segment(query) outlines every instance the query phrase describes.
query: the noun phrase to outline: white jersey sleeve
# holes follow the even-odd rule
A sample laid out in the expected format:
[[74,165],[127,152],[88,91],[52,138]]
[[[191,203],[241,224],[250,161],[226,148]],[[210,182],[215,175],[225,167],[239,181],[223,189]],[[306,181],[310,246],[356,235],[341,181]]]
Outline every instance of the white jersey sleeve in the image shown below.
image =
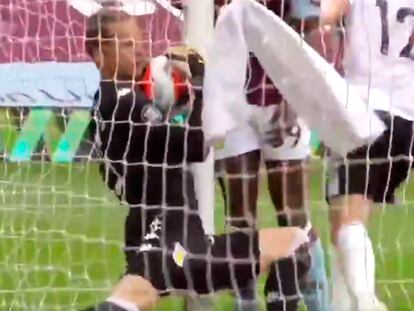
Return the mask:
[[358,88],[361,94],[368,104],[369,108],[388,111],[410,120],[414,120],[414,89],[413,85],[414,77],[414,0],[352,0],[351,5],[351,11],[346,21],[347,37],[347,49],[345,55],[344,64],[346,76],[349,82]]
[[273,82],[278,88],[292,109],[313,129],[318,133],[327,146],[339,154],[344,154],[358,147],[374,141],[384,129],[384,125],[376,115],[367,111],[357,93],[336,71],[291,28],[281,19],[254,0],[238,0],[230,3],[223,11],[217,21],[214,35],[208,52],[203,89],[204,98],[203,121],[203,129],[206,136],[214,138],[231,131],[247,119],[243,118],[240,107],[245,101],[243,101],[246,72],[249,51],[253,52]]

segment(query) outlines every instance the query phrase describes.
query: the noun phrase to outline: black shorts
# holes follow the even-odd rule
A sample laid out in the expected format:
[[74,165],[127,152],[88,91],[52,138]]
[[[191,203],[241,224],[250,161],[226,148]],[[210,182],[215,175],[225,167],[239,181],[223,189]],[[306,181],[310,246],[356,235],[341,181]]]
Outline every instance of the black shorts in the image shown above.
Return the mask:
[[377,111],[378,116],[383,120],[387,128],[381,136],[371,145],[362,147],[348,154],[346,159],[333,160],[328,174],[327,191],[328,200],[336,196],[340,196],[350,194],[361,194],[372,200],[376,203],[394,203],[394,193],[401,183],[405,181],[408,177],[413,164],[410,159],[414,154],[413,122],[397,116],[392,117],[389,113],[382,111]]
[[257,277],[259,273],[259,258],[258,235],[257,231],[236,232],[223,235],[219,235],[209,238],[205,236],[201,221],[196,211],[174,211],[160,213],[149,225],[140,245],[127,245],[125,251],[127,265],[126,274],[139,275],[150,281],[155,288],[162,294],[167,294],[171,291],[178,290],[194,291],[199,294],[211,293],[219,290],[232,289],[236,291],[247,286],[249,282]]

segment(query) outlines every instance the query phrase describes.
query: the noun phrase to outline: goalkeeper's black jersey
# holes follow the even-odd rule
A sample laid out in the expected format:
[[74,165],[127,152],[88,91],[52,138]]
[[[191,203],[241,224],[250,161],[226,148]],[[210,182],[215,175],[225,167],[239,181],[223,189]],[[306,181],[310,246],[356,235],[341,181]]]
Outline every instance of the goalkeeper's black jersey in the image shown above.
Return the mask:
[[95,96],[94,118],[96,123],[95,142],[103,161],[101,165],[101,173],[106,184],[120,199],[131,207],[129,218],[133,217],[137,227],[133,231],[140,230],[142,217],[145,212],[145,219],[142,224],[150,222],[154,215],[159,214],[161,208],[196,208],[192,175],[188,170],[187,163],[203,161],[204,157],[204,136],[200,127],[201,123],[201,95],[196,97],[187,126],[170,124],[164,121],[165,118],[142,91],[138,85],[110,82],[102,82],[98,91]]

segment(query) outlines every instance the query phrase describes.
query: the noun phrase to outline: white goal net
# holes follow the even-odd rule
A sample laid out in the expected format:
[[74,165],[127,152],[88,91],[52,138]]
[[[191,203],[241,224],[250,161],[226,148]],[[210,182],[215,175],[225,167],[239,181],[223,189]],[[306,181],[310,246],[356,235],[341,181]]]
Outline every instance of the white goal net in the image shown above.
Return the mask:
[[[104,298],[123,272],[124,262],[122,251],[123,243],[123,224],[127,210],[119,206],[119,202],[108,192],[101,179],[92,149],[89,133],[90,110],[93,96],[98,87],[99,75],[84,50],[86,16],[96,7],[90,1],[48,0],[0,0],[0,74],[2,82],[0,112],[0,241],[0,310],[76,310]],[[147,45],[153,55],[159,55],[171,45],[177,45],[182,41],[183,25],[182,16],[170,11],[155,2],[145,1],[136,6],[131,0],[126,8],[129,13],[136,16],[144,32]]]
[[[102,300],[121,276],[125,265],[123,247],[124,222],[127,211],[106,187],[98,171],[98,162],[92,148],[93,143],[89,135],[90,107],[99,82],[99,74],[84,50],[86,17],[102,5],[100,1],[88,0],[0,0],[0,274],[0,310],[42,311],[57,310],[77,310]],[[414,244],[410,230],[414,215],[414,183],[409,180],[398,194],[399,202],[397,206],[382,205],[375,208],[369,228],[376,253],[378,294],[391,310],[414,310]],[[144,32],[144,38],[148,51],[155,57],[170,47],[186,41],[202,50],[211,31],[210,19],[201,18],[210,7],[195,0],[187,0],[195,13],[188,15],[171,5],[170,0],[125,0],[124,11],[136,17]],[[330,248],[328,216],[325,192],[326,162],[315,155],[309,165],[309,189],[303,191],[310,196],[305,205],[310,208],[313,226],[319,233],[324,245],[328,277]],[[278,218],[269,195],[265,170],[260,168],[258,198],[258,227],[274,226]],[[221,191],[216,190],[215,211],[216,231],[223,232],[227,218]],[[226,183],[236,176],[251,182],[252,176],[242,170],[241,174],[223,170],[225,165],[221,164],[216,167]],[[214,298],[215,310],[230,310],[233,300],[227,296]],[[180,299],[167,299],[158,310],[179,310],[185,307]],[[247,181],[239,187],[242,199],[246,201]],[[207,211],[203,218],[207,219],[213,215]],[[326,50],[325,42],[315,41],[322,46]],[[314,151],[319,146],[315,138]],[[287,192],[289,187],[282,187],[282,192]],[[265,298],[259,296],[263,307]]]

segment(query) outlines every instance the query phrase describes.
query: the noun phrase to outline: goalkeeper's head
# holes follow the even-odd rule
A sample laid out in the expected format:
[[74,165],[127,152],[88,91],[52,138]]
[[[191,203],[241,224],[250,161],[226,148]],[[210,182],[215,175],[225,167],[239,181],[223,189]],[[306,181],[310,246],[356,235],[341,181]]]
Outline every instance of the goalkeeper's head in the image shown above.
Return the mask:
[[145,56],[141,30],[137,23],[137,19],[121,11],[114,8],[104,8],[90,17],[87,23],[85,47],[86,51],[93,60],[100,71],[103,78],[108,79],[126,80],[130,81],[140,74],[147,63],[147,59]]

